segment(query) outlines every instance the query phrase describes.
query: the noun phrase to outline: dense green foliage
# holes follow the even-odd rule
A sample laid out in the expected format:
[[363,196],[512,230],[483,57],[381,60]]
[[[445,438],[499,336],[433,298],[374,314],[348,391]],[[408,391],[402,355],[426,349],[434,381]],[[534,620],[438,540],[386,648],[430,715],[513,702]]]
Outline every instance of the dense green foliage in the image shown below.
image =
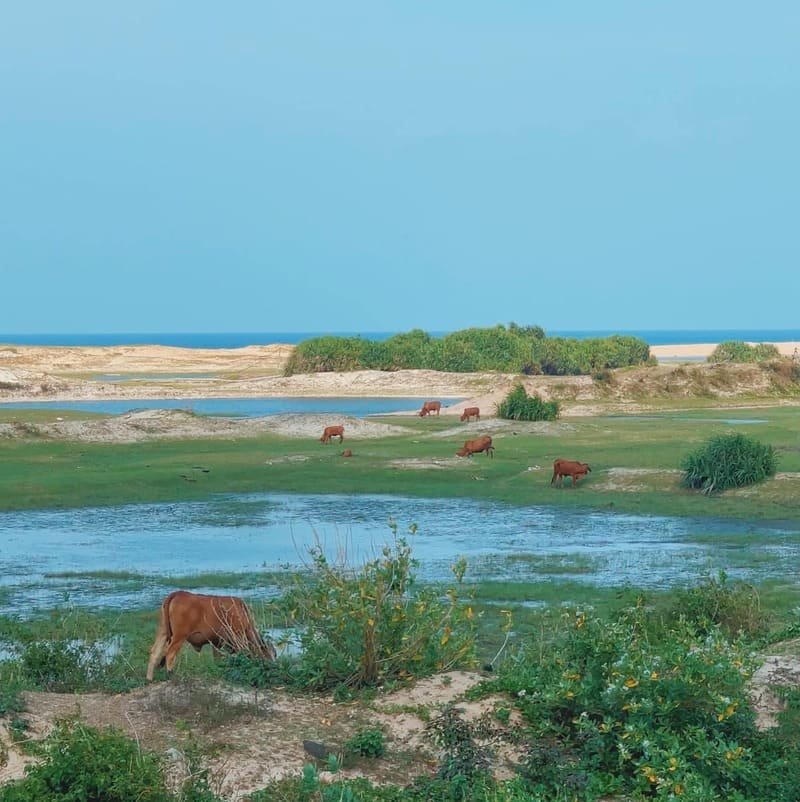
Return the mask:
[[301,687],[320,689],[341,686],[350,687],[372,686],[386,681],[424,676],[453,667],[473,664],[475,627],[471,608],[463,603],[459,594],[467,564],[462,559],[453,565],[454,583],[444,591],[430,587],[416,588],[411,548],[403,538],[395,537],[394,546],[384,546],[381,556],[365,563],[355,574],[343,565],[331,564],[318,547],[311,551],[313,573],[310,581],[303,578],[290,590],[287,601],[304,630],[301,638],[303,647],[296,674]]
[[552,421],[557,419],[559,412],[559,403],[554,400],[545,403],[538,395],[528,396],[524,386],[517,384],[497,406],[497,414],[500,418],[523,421]]
[[723,362],[761,362],[780,358],[780,353],[777,347],[770,343],[760,343],[752,345],[742,341],[724,341],[718,345],[707,359],[708,362],[716,363]]
[[729,640],[716,627],[699,636],[694,625],[679,617],[666,625],[641,603],[624,609],[610,619],[596,616],[588,609],[561,610],[542,620],[541,628],[504,663],[495,687],[509,693],[527,721],[530,754],[521,773],[542,798],[557,798],[558,789],[568,785],[577,799],[594,800],[609,794],[653,799],[779,801],[797,800],[800,789],[800,747],[784,730],[761,732],[756,729],[745,685],[755,668],[747,643]]
[[542,373],[555,375],[588,374],[611,368],[646,363],[650,357],[648,344],[638,338],[616,335],[605,338],[548,338],[539,326],[522,327],[512,323],[507,327],[500,325],[490,328],[473,328],[457,331],[436,339],[420,329],[395,335],[384,341],[373,341],[356,337],[325,336],[302,341],[294,350],[285,369],[286,374],[365,369],[389,370],[408,369],[428,369],[451,372],[480,372],[493,371],[534,374]]
[[773,447],[742,434],[731,434],[712,437],[704,446],[689,454],[682,460],[680,467],[684,474],[682,481],[684,486],[691,489],[699,489],[705,495],[731,488],[754,484],[774,475],[777,464],[777,455]]
[[102,732],[73,721],[62,721],[37,749],[43,760],[29,768],[26,777],[0,788],[0,802],[76,802],[80,800],[95,800],[99,802],[179,802],[180,798],[168,790],[160,761],[154,755],[140,752],[136,743],[122,734],[112,731]]

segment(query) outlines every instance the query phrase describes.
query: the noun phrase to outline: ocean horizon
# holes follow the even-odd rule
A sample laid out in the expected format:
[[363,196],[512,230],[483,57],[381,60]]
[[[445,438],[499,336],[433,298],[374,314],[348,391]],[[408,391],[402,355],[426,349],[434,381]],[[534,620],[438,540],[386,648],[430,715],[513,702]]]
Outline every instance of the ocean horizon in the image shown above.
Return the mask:
[[[252,345],[295,344],[310,338],[324,336],[352,336],[381,341],[401,332],[384,332],[233,332],[91,333],[50,333],[0,334],[0,345],[12,346],[99,347],[149,345],[203,349],[233,349]],[[650,345],[678,345],[732,341],[763,342],[800,342],[800,329],[693,329],[643,330],[604,330],[546,330],[547,336],[583,339],[619,335],[639,337]],[[445,336],[449,331],[427,332],[433,337]]]

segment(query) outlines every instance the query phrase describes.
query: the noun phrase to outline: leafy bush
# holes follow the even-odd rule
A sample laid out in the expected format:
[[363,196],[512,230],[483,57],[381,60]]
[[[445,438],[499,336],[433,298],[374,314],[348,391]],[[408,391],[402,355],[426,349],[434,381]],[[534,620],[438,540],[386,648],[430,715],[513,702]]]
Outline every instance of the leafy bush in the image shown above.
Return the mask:
[[544,402],[539,396],[528,396],[524,387],[520,384],[514,387],[502,402],[497,405],[497,413],[498,417],[511,420],[534,421],[546,420],[551,421],[557,419],[559,412],[559,405],[557,401]]
[[471,665],[474,661],[474,626],[472,609],[461,601],[459,591],[466,569],[466,562],[460,559],[452,566],[455,582],[443,593],[432,586],[415,590],[414,562],[409,544],[396,534],[396,525],[392,524],[395,544],[383,546],[382,556],[367,562],[358,570],[349,570],[342,564],[330,564],[319,545],[311,550],[312,578],[299,579],[286,598],[299,627],[303,627],[302,648],[296,679],[301,686],[319,689],[344,685],[350,687],[370,686],[385,681],[424,676],[459,665]]
[[0,802],[67,802],[71,800],[95,800],[107,802],[177,802],[176,798],[167,788],[160,761],[156,756],[141,752],[135,742],[112,730],[101,732],[74,721],[61,721],[40,746],[42,762],[29,766],[25,777],[0,788]]
[[385,752],[385,748],[382,729],[376,727],[364,730],[358,733],[346,742],[346,750],[350,753],[359,755],[365,757],[382,757]]
[[725,341],[716,346],[713,352],[708,356],[707,361],[712,363],[727,362],[762,362],[780,358],[780,353],[777,347],[769,343],[762,343],[751,345],[742,341]]
[[682,481],[683,486],[692,489],[698,489],[706,495],[726,489],[754,484],[774,475],[777,464],[777,456],[772,446],[764,444],[750,437],[740,434],[714,436],[701,448],[685,457],[679,467],[684,473]]
[[452,372],[497,371],[528,374],[543,373],[558,375],[598,373],[616,367],[646,363],[649,358],[649,345],[638,338],[616,335],[607,338],[571,339],[547,337],[539,326],[520,326],[512,322],[508,327],[501,325],[489,328],[472,328],[461,330],[436,338],[419,329],[394,335],[383,341],[373,341],[355,337],[324,336],[302,341],[294,350],[285,368],[286,375],[304,372],[345,371],[360,369],[394,370],[403,369],[429,369]]
[[679,621],[658,636],[643,604],[625,609],[610,620],[597,618],[589,610],[571,610],[544,617],[540,632],[510,656],[501,667],[496,687],[508,691],[527,720],[532,753],[523,770],[533,792],[552,799],[568,778],[574,799],[595,799],[602,795],[645,797],[661,800],[680,798],[697,802],[714,799],[786,801],[800,799],[800,773],[788,779],[785,767],[796,767],[800,759],[797,742],[757,731],[745,685],[755,666],[744,644],[727,640],[716,627],[702,637]]
[[752,639],[763,637],[767,631],[767,618],[761,607],[759,596],[755,588],[748,583],[741,581],[730,582],[725,571],[720,571],[717,577],[709,577],[693,587],[676,591],[674,608],[670,611],[672,618],[676,620],[682,619],[700,635],[707,635],[718,626],[726,636],[732,638],[744,635]]
[[461,778],[468,781],[479,775],[487,773],[490,765],[487,750],[476,742],[472,726],[462,718],[455,706],[447,705],[440,714],[426,725],[426,730],[432,737],[434,741],[442,750],[438,774],[439,778],[451,781]]

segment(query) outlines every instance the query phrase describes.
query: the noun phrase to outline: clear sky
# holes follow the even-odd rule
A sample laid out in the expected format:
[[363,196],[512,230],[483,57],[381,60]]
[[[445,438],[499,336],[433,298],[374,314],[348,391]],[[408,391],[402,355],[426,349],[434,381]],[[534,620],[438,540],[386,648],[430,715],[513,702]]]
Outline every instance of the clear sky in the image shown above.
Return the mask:
[[780,328],[800,325],[800,2],[782,2],[557,2],[553,0],[398,2],[186,2],[31,1],[4,4],[0,24],[0,332],[351,331],[446,330],[511,322],[564,329]]

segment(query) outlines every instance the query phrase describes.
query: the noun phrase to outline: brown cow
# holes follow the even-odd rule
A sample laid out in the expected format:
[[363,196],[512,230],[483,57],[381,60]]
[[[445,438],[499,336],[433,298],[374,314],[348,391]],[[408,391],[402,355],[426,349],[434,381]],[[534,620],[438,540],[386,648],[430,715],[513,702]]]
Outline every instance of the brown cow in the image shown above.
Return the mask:
[[554,470],[551,484],[555,483],[558,478],[559,485],[563,486],[563,476],[569,476],[572,478],[572,486],[575,487],[578,479],[586,476],[591,470],[590,466],[586,463],[561,459],[555,459],[553,466]]
[[462,448],[456,452],[456,456],[462,457],[467,456],[471,457],[474,453],[480,453],[485,451],[489,456],[493,458],[494,448],[492,444],[492,437],[485,435],[473,440],[467,440]]
[[468,422],[473,416],[476,420],[480,420],[480,411],[478,407],[466,407],[462,413],[460,419],[463,423],[464,421]]
[[272,645],[265,641],[257,630],[251,614],[243,600],[237,597],[198,594],[180,590],[169,594],[162,603],[155,641],[151,648],[147,671],[147,679],[152,680],[156,666],[166,665],[167,672],[172,671],[179,652],[186,641],[199,653],[205,643],[211,644],[215,654],[224,649],[231,652],[246,651],[268,660],[274,660],[276,654]]
[[438,417],[441,409],[441,401],[425,401],[422,407],[418,414],[421,417],[432,414],[434,411]]
[[324,444],[330,443],[332,437],[339,437],[341,443],[343,440],[344,426],[339,425],[337,426],[331,426],[325,427],[320,441]]

